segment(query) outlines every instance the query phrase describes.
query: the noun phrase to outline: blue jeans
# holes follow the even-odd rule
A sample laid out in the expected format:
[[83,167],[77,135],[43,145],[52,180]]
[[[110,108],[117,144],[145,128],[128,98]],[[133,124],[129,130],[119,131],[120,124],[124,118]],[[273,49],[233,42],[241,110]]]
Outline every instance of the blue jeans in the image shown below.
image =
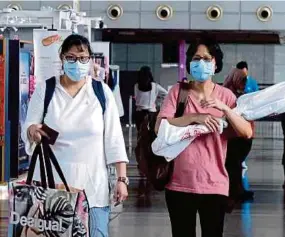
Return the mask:
[[108,228],[109,224],[110,208],[110,207],[94,207],[89,210],[89,221],[90,237],[107,237],[109,236],[109,232]]

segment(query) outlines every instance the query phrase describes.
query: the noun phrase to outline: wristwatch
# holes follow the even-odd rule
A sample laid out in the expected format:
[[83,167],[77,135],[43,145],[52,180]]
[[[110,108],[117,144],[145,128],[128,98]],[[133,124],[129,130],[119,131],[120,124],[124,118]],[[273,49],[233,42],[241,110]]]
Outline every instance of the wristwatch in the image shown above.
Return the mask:
[[117,181],[120,182],[121,182],[128,186],[129,184],[129,179],[126,177],[118,177]]

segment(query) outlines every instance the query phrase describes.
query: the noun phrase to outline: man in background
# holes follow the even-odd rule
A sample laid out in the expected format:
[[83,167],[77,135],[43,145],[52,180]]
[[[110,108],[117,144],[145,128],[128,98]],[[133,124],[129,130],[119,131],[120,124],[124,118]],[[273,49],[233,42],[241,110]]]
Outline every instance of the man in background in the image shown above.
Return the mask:
[[[259,88],[258,84],[256,80],[250,76],[249,77],[248,69],[248,65],[246,61],[239,61],[241,62],[237,63],[236,68],[239,69],[243,70],[245,73],[247,78],[244,90],[244,94],[251,93],[255,92],[259,90]],[[245,172],[246,172],[248,168],[244,160],[242,163],[243,170],[242,175],[244,178]],[[246,156],[245,159],[246,161]]]
[[243,92],[247,93],[245,94],[255,92],[259,90],[259,87],[257,81],[248,74],[248,65],[246,61],[240,61],[236,66],[236,68],[243,70],[246,74],[247,75],[247,79],[245,87],[245,91]]

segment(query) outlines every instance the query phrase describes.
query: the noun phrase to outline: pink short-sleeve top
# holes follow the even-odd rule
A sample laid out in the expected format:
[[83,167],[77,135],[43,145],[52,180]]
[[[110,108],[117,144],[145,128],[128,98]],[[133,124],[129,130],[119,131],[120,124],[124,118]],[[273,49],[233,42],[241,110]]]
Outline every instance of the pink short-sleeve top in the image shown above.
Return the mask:
[[[194,140],[174,161],[174,171],[170,182],[166,188],[170,190],[182,192],[202,194],[216,194],[228,196],[229,188],[229,181],[228,174],[225,167],[225,163],[227,146],[227,135],[216,132],[205,135],[202,135]],[[158,117],[163,118],[173,118],[175,114],[179,90],[179,84],[172,87],[162,106]],[[198,113],[209,114],[220,118],[224,117],[224,113],[216,108],[203,109],[198,101],[190,92],[188,96],[188,101],[185,109],[184,114],[193,114]],[[231,108],[234,108],[236,103],[236,97],[230,90],[219,85],[216,84],[211,96],[220,100]]]

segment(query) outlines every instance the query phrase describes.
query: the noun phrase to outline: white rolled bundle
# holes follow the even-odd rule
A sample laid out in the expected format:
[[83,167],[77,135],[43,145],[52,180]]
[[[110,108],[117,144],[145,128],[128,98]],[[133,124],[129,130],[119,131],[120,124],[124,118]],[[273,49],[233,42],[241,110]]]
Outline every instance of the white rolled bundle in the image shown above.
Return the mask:
[[237,102],[237,106],[234,110],[239,114],[245,118],[246,120],[251,121],[263,118],[268,116],[281,114],[285,112],[285,81],[280,83],[276,84],[265,89],[252,93],[246,94],[238,98]]
[[[162,119],[157,137],[152,144],[152,149],[153,153],[157,155],[166,157],[166,161],[170,161],[177,157],[180,153],[184,151],[186,147],[190,145],[193,140],[197,137],[203,134],[207,134],[211,132],[206,126],[202,125],[190,125],[186,127],[178,127],[171,125],[166,119]],[[227,123],[221,119],[220,122],[220,128],[219,132],[222,133],[224,128],[227,126]]]

